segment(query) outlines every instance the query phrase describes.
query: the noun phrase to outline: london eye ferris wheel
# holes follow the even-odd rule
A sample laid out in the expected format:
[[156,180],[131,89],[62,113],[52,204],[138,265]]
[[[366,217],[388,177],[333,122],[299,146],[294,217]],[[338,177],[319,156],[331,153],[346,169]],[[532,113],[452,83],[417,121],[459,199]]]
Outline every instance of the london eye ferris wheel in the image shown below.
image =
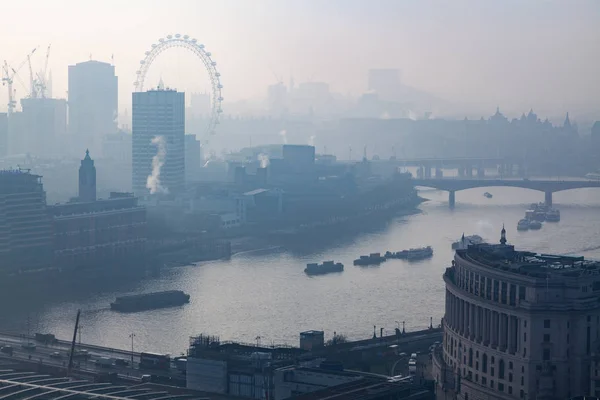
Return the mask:
[[170,48],[179,47],[190,51],[202,61],[205,70],[208,75],[210,82],[210,101],[211,105],[206,130],[206,134],[213,135],[219,122],[222,111],[221,105],[223,100],[222,93],[222,85],[220,79],[221,74],[216,70],[217,63],[211,58],[212,54],[206,50],[204,44],[200,44],[197,40],[186,35],[175,34],[177,35],[169,35],[164,38],[160,38],[157,43],[152,44],[150,50],[145,52],[145,57],[140,62],[140,68],[136,73],[137,77],[134,84],[135,90],[139,92],[144,90],[144,81],[147,73],[152,63],[161,53]]

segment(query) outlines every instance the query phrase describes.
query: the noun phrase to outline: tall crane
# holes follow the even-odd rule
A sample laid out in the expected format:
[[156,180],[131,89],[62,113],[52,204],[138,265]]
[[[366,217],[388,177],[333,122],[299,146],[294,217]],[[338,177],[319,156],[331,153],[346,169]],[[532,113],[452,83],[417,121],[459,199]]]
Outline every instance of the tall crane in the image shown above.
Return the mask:
[[43,70],[37,74],[36,84],[36,92],[38,97],[45,98],[48,94],[48,81],[49,79],[47,73],[48,62],[51,48],[51,44],[49,44],[47,48]]
[[34,76],[31,63],[31,56],[33,52],[27,56],[27,60],[29,71],[29,76],[30,98],[36,98],[37,96],[36,83],[34,79]]
[[3,74],[2,79],[2,85],[8,87],[8,105],[7,109],[9,119],[12,114],[16,106],[15,96],[15,92],[12,85],[14,81],[13,79],[17,73],[30,58],[31,55],[36,51],[37,47],[32,50],[22,62],[15,68],[10,67],[5,59],[2,69]]

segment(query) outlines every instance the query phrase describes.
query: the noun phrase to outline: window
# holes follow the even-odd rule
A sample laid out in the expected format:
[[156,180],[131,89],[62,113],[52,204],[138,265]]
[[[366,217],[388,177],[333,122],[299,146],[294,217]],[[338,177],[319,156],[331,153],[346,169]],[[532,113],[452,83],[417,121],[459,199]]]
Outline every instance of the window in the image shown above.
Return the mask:
[[495,362],[495,357],[493,356],[491,356],[491,363],[494,364]]
[[520,398],[524,398],[524,392],[521,388],[520,393]]
[[512,394],[512,386],[509,386],[508,389],[508,394]]
[[550,334],[544,334],[543,337],[543,341],[547,343],[550,342]]
[[522,366],[521,371],[523,373],[525,373],[525,369],[524,366]]
[[491,367],[490,370],[490,374],[493,378],[494,374],[494,367]]
[[487,354],[484,353],[482,357],[482,371],[483,373],[487,373]]
[[501,392],[505,391],[504,390],[504,384],[502,383],[498,383],[498,390]]
[[568,333],[566,338],[567,344],[569,344],[570,340],[570,336]]
[[544,349],[543,352],[543,360],[545,361],[549,361],[550,359],[550,349]]
[[550,329],[550,321],[551,320],[548,319],[544,320],[544,328],[548,329],[549,327]]
[[590,323],[591,321],[591,317],[589,314],[587,317],[587,322]]
[[493,390],[494,386],[494,380],[491,380],[490,382],[490,386]]
[[505,369],[505,365],[504,360],[501,359],[499,362],[499,373],[498,377],[501,379],[504,379]]
[[473,352],[472,348],[469,348],[468,356],[469,358],[469,364],[468,362],[469,367],[472,367],[473,365]]
[[464,396],[465,400],[468,400],[469,396],[468,398],[468,394],[466,391]]
[[524,320],[524,326],[526,329],[527,325],[527,320]]
[[483,376],[482,375],[481,381],[482,385],[486,385],[487,383],[487,378]]
[[479,363],[477,360],[475,364],[475,369],[478,370],[479,370]]
[[509,367],[508,367],[511,371],[513,368],[513,362],[511,361],[509,361]]
[[508,377],[509,382],[512,382],[513,380],[513,374],[509,372]]
[[526,357],[527,353],[527,350],[524,346],[523,351],[523,357]]
[[523,387],[524,383],[524,378],[522,375],[521,380],[521,384]]
[[524,340],[522,341],[526,342],[527,340],[527,334],[525,331],[524,336]]
[[479,380],[479,375],[477,374],[475,374],[475,382],[477,382],[478,384]]

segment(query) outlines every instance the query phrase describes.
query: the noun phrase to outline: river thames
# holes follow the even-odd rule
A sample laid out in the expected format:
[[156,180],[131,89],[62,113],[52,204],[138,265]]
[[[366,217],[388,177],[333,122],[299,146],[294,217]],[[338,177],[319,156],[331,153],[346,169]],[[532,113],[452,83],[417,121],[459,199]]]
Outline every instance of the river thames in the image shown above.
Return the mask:
[[[201,333],[217,335],[223,340],[297,345],[300,331],[313,329],[324,330],[328,339],[334,331],[352,338],[368,338],[373,332],[373,325],[389,334],[404,320],[407,331],[429,327],[430,316],[438,325],[444,309],[444,287],[441,275],[454,256],[450,245],[463,234],[478,234],[491,242],[498,242],[502,224],[506,226],[508,241],[518,248],[543,252],[577,254],[600,259],[600,191],[594,188],[554,193],[554,206],[561,211],[561,222],[545,223],[540,231],[516,232],[516,225],[530,203],[543,201],[543,193],[515,188],[483,188],[457,192],[455,210],[448,209],[447,192],[424,190],[419,195],[430,200],[419,205],[420,213],[391,219],[377,230],[364,233],[315,253],[297,255],[284,250],[248,252],[232,256],[232,260],[212,262],[166,270],[161,276],[136,282],[104,284],[94,289],[74,288],[72,293],[62,293],[50,299],[32,300],[25,304],[1,306],[0,330],[15,332],[50,332],[65,340],[71,337],[77,308],[81,308],[82,342],[126,349],[131,349],[130,333],[135,333],[134,350],[179,354],[187,349],[189,336]],[[111,312],[107,305],[118,295],[156,291],[178,288],[191,295],[191,302],[185,306],[130,314]],[[399,250],[426,245],[433,246],[434,255],[431,259],[412,263],[402,260],[390,260],[376,267],[352,266],[352,260],[363,254]],[[309,277],[302,272],[307,262],[335,260],[345,264],[343,273]],[[494,197],[488,200],[482,194],[488,189]]]

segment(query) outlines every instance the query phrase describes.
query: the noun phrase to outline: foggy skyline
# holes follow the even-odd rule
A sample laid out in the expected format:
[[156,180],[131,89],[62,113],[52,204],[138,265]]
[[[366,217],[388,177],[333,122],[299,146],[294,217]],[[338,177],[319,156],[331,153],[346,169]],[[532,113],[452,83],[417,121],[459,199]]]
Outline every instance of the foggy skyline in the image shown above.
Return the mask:
[[[593,1],[511,1],[493,2],[465,1],[452,2],[375,0],[289,1],[266,0],[247,2],[242,0],[200,1],[184,0],[173,4],[157,1],[127,1],[79,2],[68,0],[49,2],[31,0],[4,5],[5,18],[0,29],[0,57],[16,67],[33,47],[40,46],[33,60],[34,70],[42,69],[46,45],[52,43],[48,69],[52,71],[54,97],[66,98],[67,66],[90,59],[109,62],[113,54],[119,82],[119,109],[131,111],[131,94],[139,62],[153,43],[169,34],[181,33],[197,38],[212,53],[222,74],[225,115],[228,101],[265,97],[267,85],[276,83],[280,77],[285,84],[292,75],[296,83],[307,81],[328,81],[333,92],[357,96],[367,91],[367,69],[372,68],[397,68],[401,70],[403,83],[429,92],[451,103],[465,114],[485,112],[490,116],[497,104],[509,114],[519,113],[532,107],[541,115],[570,112],[574,115],[597,112],[600,81],[596,78],[600,52],[600,29],[595,23],[600,15],[600,3]],[[181,49],[171,49],[158,58],[147,75],[146,88],[156,84],[161,76],[168,85],[187,92],[205,91],[208,87],[208,79],[200,61]],[[7,92],[3,86],[0,96],[0,110],[5,110]],[[25,89],[15,80],[17,99],[25,97]],[[27,66],[20,70],[21,79],[28,84]]]

